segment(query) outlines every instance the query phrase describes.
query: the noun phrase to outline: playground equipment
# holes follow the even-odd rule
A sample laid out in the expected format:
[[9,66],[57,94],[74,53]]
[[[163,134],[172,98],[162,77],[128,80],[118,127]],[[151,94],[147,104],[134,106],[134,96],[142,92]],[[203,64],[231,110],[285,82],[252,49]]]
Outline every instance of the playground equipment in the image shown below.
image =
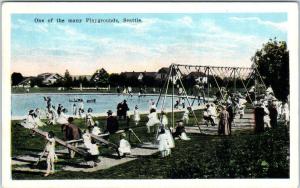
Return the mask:
[[[158,99],[156,103],[156,107],[158,107],[159,101],[162,100],[161,110],[164,109],[166,97],[168,94],[169,87],[171,87],[171,97],[172,103],[171,120],[171,124],[173,128],[175,127],[174,110],[174,97],[180,97],[187,101],[188,107],[192,108],[192,114],[199,129],[200,133],[202,132],[197,118],[193,108],[193,104],[196,99],[200,100],[201,96],[204,104],[207,101],[211,100],[210,96],[213,92],[212,89],[217,88],[218,99],[221,103],[225,103],[228,96],[227,91],[231,82],[232,86],[232,93],[237,94],[242,91],[248,96],[249,101],[251,104],[255,100],[257,95],[259,95],[258,91],[264,92],[267,89],[259,72],[255,64],[250,67],[231,67],[211,66],[193,65],[171,64],[169,68],[169,71]],[[197,94],[188,94],[187,89],[188,87],[193,88],[197,88],[198,90]],[[181,93],[175,94],[175,85],[183,90]],[[242,86],[242,90],[238,90],[237,85],[238,81]],[[209,97],[205,98],[205,93]],[[214,83],[215,87],[211,87]]]

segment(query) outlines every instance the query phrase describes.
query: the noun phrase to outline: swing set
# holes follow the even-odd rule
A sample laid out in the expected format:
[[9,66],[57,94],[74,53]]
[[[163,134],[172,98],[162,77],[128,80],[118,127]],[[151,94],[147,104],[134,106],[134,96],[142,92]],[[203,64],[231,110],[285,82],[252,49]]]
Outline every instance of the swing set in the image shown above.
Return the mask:
[[[202,132],[199,121],[194,111],[196,108],[193,104],[196,99],[200,99],[199,92],[202,96],[203,103],[207,102],[211,102],[214,100],[210,96],[216,88],[220,96],[219,101],[225,102],[228,96],[227,91],[231,83],[233,87],[232,93],[237,94],[241,89],[240,87],[238,92],[237,83],[238,80],[246,96],[249,96],[249,101],[252,105],[256,97],[260,93],[254,92],[254,98],[250,97],[250,93],[251,85],[254,85],[255,91],[264,91],[267,89],[259,72],[255,64],[250,67],[229,67],[213,66],[191,65],[175,64],[171,64],[165,81],[163,86],[160,92],[158,99],[156,103],[156,107],[158,107],[160,101],[161,103],[161,111],[163,111],[165,107],[167,95],[171,97],[171,125],[174,129],[175,125],[174,104],[174,98],[181,98],[187,101],[187,105],[191,109],[190,113],[191,113],[194,119],[195,125],[199,128],[200,134]],[[201,89],[198,92],[198,97],[192,94],[188,95],[187,88],[182,80],[186,79],[188,83],[195,82],[196,88]],[[176,85],[183,89],[181,94],[175,94],[175,85]],[[167,93],[171,87],[171,94]],[[213,83],[216,87],[211,87]],[[205,99],[205,93],[207,97]]]

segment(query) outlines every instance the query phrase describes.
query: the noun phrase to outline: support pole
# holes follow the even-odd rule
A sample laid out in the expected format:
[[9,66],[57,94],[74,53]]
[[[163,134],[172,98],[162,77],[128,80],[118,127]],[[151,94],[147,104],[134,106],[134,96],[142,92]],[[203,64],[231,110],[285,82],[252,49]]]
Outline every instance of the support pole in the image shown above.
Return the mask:
[[236,86],[236,68],[233,68],[233,72],[234,76],[233,74],[234,78],[234,93],[237,93],[236,89],[237,91]]
[[172,109],[171,120],[173,121],[171,121],[173,129],[175,128],[174,119],[174,76],[173,71],[176,71],[174,70],[174,66],[173,64],[171,69],[172,79],[172,100],[171,98],[172,102]]
[[[200,127],[199,122],[193,109],[189,100],[187,93],[180,77],[181,76],[178,76],[179,78],[180,83],[183,89],[183,91],[187,100],[189,106],[192,110],[192,112],[196,121],[196,123],[199,129],[200,133],[202,133],[202,131]],[[177,71],[176,74],[178,73]]]

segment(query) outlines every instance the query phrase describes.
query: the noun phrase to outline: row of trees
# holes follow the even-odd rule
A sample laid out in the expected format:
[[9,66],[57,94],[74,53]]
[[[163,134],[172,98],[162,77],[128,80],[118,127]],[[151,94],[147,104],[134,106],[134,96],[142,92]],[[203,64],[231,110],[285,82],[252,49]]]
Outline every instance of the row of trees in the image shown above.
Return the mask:
[[[272,87],[276,97],[281,100],[287,100],[289,93],[289,52],[287,49],[287,45],[285,41],[278,41],[275,39],[270,39],[267,43],[263,45],[262,49],[256,51],[254,55],[251,59],[262,77],[262,79],[266,85]],[[106,87],[109,85],[112,87],[120,86],[143,87],[162,87],[165,80],[156,79],[152,76],[145,75],[139,81],[138,76],[127,77],[125,74],[118,74],[114,73],[110,74],[103,68],[95,72],[89,80],[86,76],[79,76],[78,78],[72,77],[67,69],[62,79],[61,79],[52,85],[54,87],[79,87],[81,83],[83,87]],[[192,88],[195,83],[195,78],[191,77],[184,77],[182,81],[184,85],[187,89]],[[19,84],[24,78],[21,73],[13,73],[11,77],[13,86]],[[228,88],[233,87],[233,80],[224,80],[219,77],[215,77],[220,86],[228,83]],[[47,86],[43,83],[41,78],[37,77],[38,78],[32,78],[31,83],[31,87],[36,85],[40,87]],[[209,82],[212,87],[217,87],[213,77],[208,77]],[[241,81],[237,80],[237,87],[243,88]]]

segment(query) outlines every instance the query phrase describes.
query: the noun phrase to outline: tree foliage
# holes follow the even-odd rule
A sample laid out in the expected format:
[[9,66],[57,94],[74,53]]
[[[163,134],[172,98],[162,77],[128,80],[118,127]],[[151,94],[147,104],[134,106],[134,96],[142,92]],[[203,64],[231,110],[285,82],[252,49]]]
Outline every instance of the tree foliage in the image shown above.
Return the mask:
[[271,86],[273,90],[276,97],[280,100],[287,100],[287,96],[289,95],[289,52],[287,49],[287,45],[285,41],[279,41],[275,38],[274,40],[270,39],[267,43],[263,45],[262,49],[256,51],[255,55],[250,59],[255,63],[262,78],[266,86]]
[[92,76],[90,81],[92,82],[94,86],[106,87],[108,85],[109,81],[109,75],[105,69],[102,68],[98,70],[92,75],[94,76]]
[[12,86],[18,85],[22,80],[23,82],[24,78],[21,73],[15,72],[14,73],[13,72],[11,76]]

